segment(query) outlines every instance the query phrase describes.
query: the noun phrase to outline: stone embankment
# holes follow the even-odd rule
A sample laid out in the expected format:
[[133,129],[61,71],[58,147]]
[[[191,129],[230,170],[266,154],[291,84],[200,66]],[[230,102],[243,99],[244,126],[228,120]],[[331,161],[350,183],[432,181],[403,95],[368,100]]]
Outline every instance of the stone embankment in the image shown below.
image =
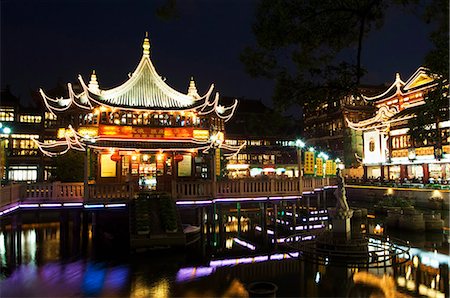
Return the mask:
[[386,226],[390,228],[393,228],[411,231],[442,231],[443,226],[444,222],[441,218],[440,213],[434,213],[425,215],[417,210],[412,206],[408,207],[386,207],[387,211]]

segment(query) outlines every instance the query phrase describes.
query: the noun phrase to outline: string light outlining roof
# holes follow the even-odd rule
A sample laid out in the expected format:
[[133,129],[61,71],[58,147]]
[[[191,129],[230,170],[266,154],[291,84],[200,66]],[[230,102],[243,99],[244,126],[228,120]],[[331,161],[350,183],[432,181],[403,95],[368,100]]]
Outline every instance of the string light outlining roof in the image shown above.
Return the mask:
[[179,92],[167,85],[160,75],[156,71],[154,66],[150,58],[150,42],[147,34],[142,45],[143,49],[142,57],[135,70],[127,81],[121,85],[108,90],[100,88],[95,71],[92,74],[88,85],[79,74],[78,78],[83,91],[79,94],[75,93],[70,83],[68,84],[69,94],[69,98],[52,98],[46,95],[42,89],[39,90],[47,107],[52,113],[66,111],[72,104],[84,109],[92,109],[95,105],[113,108],[120,108],[125,110],[160,111],[191,111],[196,110],[204,114],[215,112],[219,117],[228,121],[231,117],[237,105],[237,99],[231,107],[224,108],[218,104],[218,94],[212,99],[210,99],[214,86],[212,83],[206,94],[202,96],[199,95],[193,77],[190,81],[187,94]]
[[[157,72],[150,58],[150,42],[148,37],[146,36],[143,43],[143,55],[136,69],[132,74],[128,81],[117,87],[107,90],[88,86],[88,91],[97,96],[99,101],[110,105],[117,106],[145,108],[155,108],[159,109],[174,108],[188,108],[194,105],[200,97],[197,92],[189,92],[186,94],[179,92],[168,86]],[[194,80],[191,80],[190,89]]]

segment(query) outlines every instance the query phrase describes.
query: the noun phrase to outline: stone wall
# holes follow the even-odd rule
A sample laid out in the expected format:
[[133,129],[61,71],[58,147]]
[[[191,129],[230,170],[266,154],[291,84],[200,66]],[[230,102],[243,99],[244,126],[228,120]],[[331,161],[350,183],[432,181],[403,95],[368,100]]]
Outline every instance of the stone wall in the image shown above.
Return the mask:
[[439,190],[442,199],[438,200],[430,200],[431,196],[436,196],[436,191],[431,189],[406,189],[400,188],[378,187],[350,185],[346,185],[346,190],[348,201],[359,201],[374,204],[378,203],[388,191],[390,188],[393,196],[402,197],[411,200],[412,204],[417,207],[421,207],[440,210],[440,209],[449,210],[449,201],[450,195],[449,191]]

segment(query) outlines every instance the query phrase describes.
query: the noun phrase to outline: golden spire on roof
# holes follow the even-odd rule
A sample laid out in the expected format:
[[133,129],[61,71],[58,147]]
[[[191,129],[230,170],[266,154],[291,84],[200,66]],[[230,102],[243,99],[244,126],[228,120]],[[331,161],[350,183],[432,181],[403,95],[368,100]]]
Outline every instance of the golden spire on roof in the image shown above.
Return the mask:
[[143,53],[144,57],[149,57],[150,53],[150,44],[148,36],[148,32],[146,32],[143,44]]

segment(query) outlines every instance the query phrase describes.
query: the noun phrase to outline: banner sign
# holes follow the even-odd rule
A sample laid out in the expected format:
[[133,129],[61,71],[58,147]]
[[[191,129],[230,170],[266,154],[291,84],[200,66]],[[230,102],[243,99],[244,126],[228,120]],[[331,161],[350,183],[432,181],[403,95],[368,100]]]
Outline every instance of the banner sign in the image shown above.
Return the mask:
[[304,170],[304,174],[307,175],[314,175],[315,157],[314,159],[315,155],[314,152],[306,151],[304,155],[305,159]]
[[335,170],[333,173],[333,165],[334,161],[332,160],[327,160],[326,163],[326,175],[329,176],[335,175]]
[[[104,136],[122,138],[147,139],[148,138],[194,138],[194,129],[190,127],[170,128],[161,128],[139,127],[130,126],[108,125],[99,125],[98,130],[98,136]],[[205,133],[201,130],[197,130],[196,134],[199,138],[204,139],[206,138]]]
[[220,176],[221,170],[221,155],[220,157],[221,152],[219,148],[217,148],[215,152],[215,156],[216,160],[215,159],[216,173],[215,171],[216,176]]
[[321,158],[316,158],[316,176],[321,177],[323,177],[323,159]]

